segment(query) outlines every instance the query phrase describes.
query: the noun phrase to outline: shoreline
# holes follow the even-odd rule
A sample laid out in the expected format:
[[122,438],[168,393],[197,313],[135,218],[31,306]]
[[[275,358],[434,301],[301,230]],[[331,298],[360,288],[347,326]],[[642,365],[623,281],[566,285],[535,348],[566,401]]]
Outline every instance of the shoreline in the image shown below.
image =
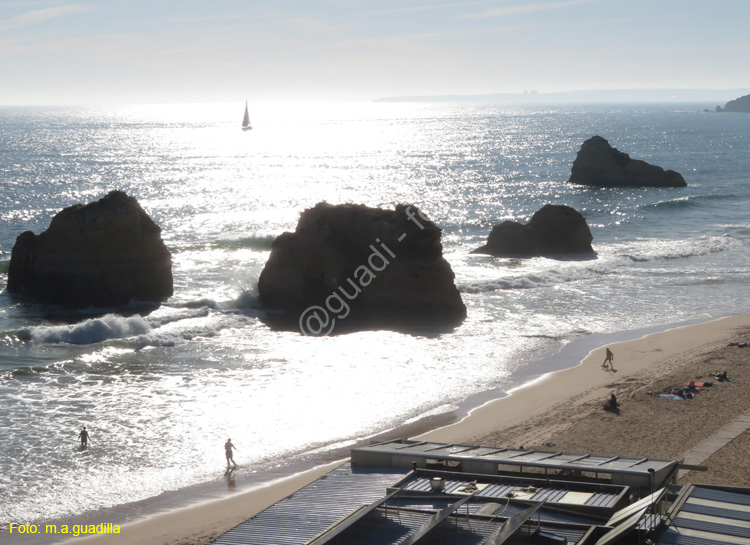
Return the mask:
[[[403,434],[404,428],[397,428],[376,436],[404,437],[448,443],[519,445],[544,445],[556,429],[570,427],[569,422],[541,422],[542,416],[566,405],[597,404],[609,396],[614,384],[635,380],[650,372],[659,374],[680,366],[680,361],[688,361],[686,354],[710,352],[737,338],[739,331],[750,331],[750,313],[703,322],[653,327],[585,337],[564,345],[556,354],[541,360],[535,368],[543,367],[546,360],[573,363],[573,367],[565,367],[536,376],[526,373],[527,380],[505,392],[497,390],[478,394],[461,404],[463,409],[473,400],[474,408],[422,421],[409,428],[421,434],[413,436]],[[39,543],[130,544],[151,543],[196,545],[205,543],[328,472],[345,460],[348,456],[295,474],[256,484],[250,488],[219,499],[198,499],[187,505],[156,513],[121,525],[121,534],[100,534],[63,541],[58,537],[37,535],[41,540],[14,540],[9,543]],[[601,369],[605,345],[614,351],[616,372]],[[494,396],[490,402],[476,403],[483,397]],[[460,413],[467,414],[457,422]]]
[[[464,442],[489,437],[497,437],[498,432],[521,427],[543,414],[578,397],[581,402],[595,401],[603,404],[619,383],[642,378],[644,373],[651,372],[656,379],[666,371],[680,366],[680,357],[686,364],[690,353],[707,353],[724,345],[742,330],[750,330],[750,313],[692,324],[668,326],[660,331],[648,333],[637,338],[611,342],[593,349],[574,367],[547,373],[512,390],[508,397],[491,401],[471,411],[470,416],[460,422],[421,435],[417,439],[441,442]],[[601,366],[607,345],[614,351],[616,372],[603,370]],[[519,433],[506,434],[509,440],[524,440],[522,444],[532,444],[536,433]]]

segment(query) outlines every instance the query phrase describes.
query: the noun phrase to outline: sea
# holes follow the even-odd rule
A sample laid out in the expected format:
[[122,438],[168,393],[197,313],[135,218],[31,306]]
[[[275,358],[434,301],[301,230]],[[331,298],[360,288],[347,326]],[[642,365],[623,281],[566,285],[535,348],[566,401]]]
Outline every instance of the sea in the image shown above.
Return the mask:
[[[2,292],[0,300],[0,532],[14,523],[61,521],[115,522],[189,499],[220,496],[345,455],[349,448],[389,435],[402,436],[463,417],[473,406],[506,393],[548,372],[577,365],[581,359],[560,351],[573,343],[748,312],[750,296],[750,115],[706,112],[700,103],[538,105],[375,103],[249,104],[253,131],[240,130],[244,104],[0,108],[0,283],[4,289],[14,241],[24,231],[42,232],[61,208],[97,200],[116,188],[134,197],[159,226],[173,259],[174,295],[156,310],[141,308],[72,310],[42,305]],[[302,211],[322,201],[392,208],[399,203],[415,204],[441,228],[443,248],[469,316],[451,332],[422,333],[373,330],[317,337],[269,328],[258,300],[257,283],[276,236],[294,229]],[[504,220],[526,221],[545,204],[568,204],[584,215],[594,237],[595,259],[573,260],[495,258],[470,252],[485,243],[492,226]],[[682,173],[686,188],[595,189],[566,183],[580,144],[595,134],[632,156]],[[231,437],[239,469],[227,478],[223,444]],[[90,432],[90,446],[81,451],[77,437],[82,425]]]

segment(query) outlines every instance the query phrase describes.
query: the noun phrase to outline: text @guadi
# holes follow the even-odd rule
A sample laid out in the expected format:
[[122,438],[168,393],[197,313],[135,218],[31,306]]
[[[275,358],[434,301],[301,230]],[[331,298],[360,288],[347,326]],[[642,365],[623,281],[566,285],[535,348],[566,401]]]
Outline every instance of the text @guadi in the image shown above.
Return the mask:
[[[337,319],[342,320],[348,317],[351,309],[348,302],[354,301],[375,278],[390,265],[392,259],[396,258],[396,254],[383,242],[377,237],[374,244],[368,245],[371,252],[367,259],[365,264],[358,266],[350,277],[341,282],[334,281],[334,290],[325,300],[323,305],[313,305],[305,309],[299,317],[299,327],[302,334],[309,336],[327,336],[333,331]],[[426,223],[430,220],[419,210],[413,211],[410,205],[404,210],[408,220],[415,224],[421,231],[425,228],[420,219]],[[408,235],[403,232],[396,240],[401,243]]]

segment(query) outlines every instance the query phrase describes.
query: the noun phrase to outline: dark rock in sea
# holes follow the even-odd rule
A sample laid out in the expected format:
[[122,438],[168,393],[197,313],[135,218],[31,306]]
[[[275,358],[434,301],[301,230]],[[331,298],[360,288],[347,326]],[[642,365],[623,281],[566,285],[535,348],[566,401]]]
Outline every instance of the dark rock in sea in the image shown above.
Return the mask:
[[9,267],[7,289],[11,293],[23,294],[44,303],[59,304],[75,308],[120,306],[132,301],[159,302],[172,295],[173,287],[171,255],[161,239],[160,230],[135,199],[119,191],[113,191],[100,200],[86,205],[79,204],[64,209],[54,216],[47,230],[38,235],[28,231],[19,235],[13,248]]
[[576,210],[568,206],[547,204],[535,213],[526,225],[511,221],[506,221],[493,227],[486,244],[471,253],[487,254],[499,257],[545,257],[559,259],[578,259],[582,257],[593,258],[595,254],[591,244],[593,237],[584,217]]
[[321,203],[303,212],[294,233],[285,232],[273,242],[270,256],[260,276],[258,286],[261,303],[265,308],[285,311],[282,319],[271,311],[267,314],[272,325],[287,329],[299,329],[302,333],[315,336],[365,329],[379,328],[401,330],[443,330],[455,327],[466,317],[466,309],[454,281],[454,272],[442,255],[441,230],[413,205],[399,205],[392,211],[351,204],[335,205]]
[[735,112],[750,113],[750,95],[746,95],[728,102],[726,104],[723,109],[719,106],[715,107],[717,112]]
[[569,182],[584,185],[604,188],[619,187],[683,187],[687,185],[683,177],[678,173],[672,170],[665,170],[658,166],[636,159],[631,159],[629,155],[614,148],[602,136],[594,136],[583,143],[572,166]]

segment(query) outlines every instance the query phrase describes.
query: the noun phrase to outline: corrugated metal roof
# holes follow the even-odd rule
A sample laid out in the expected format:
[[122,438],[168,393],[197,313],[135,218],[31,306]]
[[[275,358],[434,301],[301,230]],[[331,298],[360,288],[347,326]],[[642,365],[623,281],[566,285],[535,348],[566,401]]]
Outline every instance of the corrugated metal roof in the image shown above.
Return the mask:
[[690,494],[690,498],[697,498],[716,502],[727,509],[736,509],[740,506],[750,506],[750,490],[745,489],[741,492],[737,489],[725,487],[712,487],[704,485],[702,486],[696,486]]
[[[528,507],[529,504],[510,501],[494,502],[490,500],[476,500],[469,503],[461,509],[462,514],[466,510],[473,515],[482,508],[484,514],[488,516],[500,517],[504,519],[518,514]],[[586,516],[585,514],[576,514],[566,511],[560,511],[542,507],[536,514],[542,522],[560,522],[583,525],[603,525],[604,522],[601,517]],[[408,509],[433,509],[438,510],[444,508],[453,498],[438,499],[434,497],[425,498],[401,496],[393,499],[388,505]],[[488,510],[487,505],[492,507]]]
[[[404,471],[387,468],[353,468],[347,463],[241,524],[210,542],[214,545],[303,545],[358,509],[384,498],[389,487],[404,477]],[[379,545],[390,542],[387,536],[402,536],[392,541],[395,543],[420,527],[435,514],[428,509],[441,509],[453,502],[440,500],[434,501],[421,513],[411,514],[405,504],[411,499],[403,497],[392,500],[386,509],[378,508],[378,512],[384,511],[390,520],[398,520],[398,524],[385,525],[380,539],[370,542]],[[495,509],[495,522],[480,521],[443,523],[439,534],[444,537],[442,532],[452,524],[462,530],[455,530],[452,542],[458,544],[480,543],[497,528],[497,524],[527,508],[528,504],[520,504],[514,507],[504,506]],[[593,524],[590,520],[572,515],[551,512],[543,508],[539,511],[541,522],[567,522],[577,524]],[[576,543],[585,531],[578,527],[563,529],[555,528],[556,534],[565,536],[570,543]],[[472,501],[466,506],[462,506],[460,511],[473,513],[486,503]],[[357,522],[356,528],[366,528],[373,515],[368,515],[361,521]],[[330,543],[346,543],[345,533],[335,540]],[[426,534],[418,543],[430,543],[433,538]],[[358,543],[369,543],[363,538]]]
[[673,506],[669,514],[670,523],[668,528],[658,540],[658,545],[694,545],[699,543],[709,545],[750,545],[750,489],[746,489],[701,485],[691,485],[685,489]]
[[669,528],[665,534],[658,539],[658,545],[747,545],[748,541],[744,539],[727,540],[722,536],[715,535],[708,532],[694,531],[686,529],[677,530],[674,528]]
[[347,463],[317,480],[237,526],[211,542],[215,545],[302,545],[344,517],[363,505],[368,504],[386,495],[386,488],[404,476],[404,471],[391,468],[353,468]]
[[391,454],[399,456],[418,456],[437,459],[446,459],[459,461],[463,459],[479,460],[506,464],[565,469],[572,469],[604,472],[649,475],[649,470],[658,471],[672,470],[678,461],[669,459],[651,458],[584,453],[569,453],[557,451],[542,451],[522,449],[477,447],[469,445],[448,444],[400,439],[352,449],[352,461],[356,466],[358,454],[376,453],[381,454]]
[[426,535],[437,527],[446,519],[450,516],[456,513],[459,508],[470,499],[470,496],[459,499],[459,500],[454,503],[447,506],[436,514],[416,532],[404,540],[403,545],[411,545],[417,542],[421,537]]
[[582,505],[611,510],[624,498],[628,491],[628,486],[619,485],[510,476],[473,474],[418,469],[406,475],[401,481],[394,484],[394,488],[400,488],[407,491],[429,493],[431,489],[431,478],[440,476],[444,483],[444,492],[448,494],[468,493],[478,489],[478,497],[499,499],[514,498],[559,505],[578,506]]
[[[539,529],[551,535],[563,538],[570,544],[579,543],[582,537],[589,531],[589,527],[580,525],[569,526],[545,524],[543,520],[540,526],[535,519],[521,530],[519,524],[509,528],[508,517],[476,516],[476,506],[472,507],[471,514],[464,512],[464,506],[475,503],[469,499],[466,504],[457,508],[449,502],[444,505],[436,505],[429,501],[422,505],[415,503],[408,506],[396,506],[380,507],[330,539],[325,535],[321,536],[320,543],[327,545],[406,545],[413,542],[422,545],[436,544],[467,545],[478,545],[489,543],[491,538],[507,529],[508,534],[502,542],[510,545],[529,542],[521,536],[511,536],[517,529],[519,534],[526,535],[531,531]],[[522,517],[519,523],[524,523],[529,517],[529,509],[539,509],[539,503],[530,508],[526,505],[514,513],[515,517]],[[434,509],[454,511],[442,519],[438,518],[439,512]]]
[[378,509],[378,510],[359,521],[356,526],[349,528],[344,532],[329,541],[325,541],[326,545],[349,545],[355,542],[361,545],[381,545],[400,542],[408,536],[413,534],[431,519],[432,513],[404,510],[391,509],[387,510]]
[[708,504],[704,501],[698,500],[692,498],[686,502],[682,509],[684,511],[708,515],[718,516],[730,519],[733,519],[745,521],[750,521],[750,510],[745,510],[727,509],[726,507]]
[[[628,486],[528,477],[475,474],[419,469],[410,473],[410,468],[356,467],[346,463],[214,540],[213,545],[304,545],[317,536],[325,543],[397,544],[419,535],[418,543],[449,543],[471,545],[492,541],[505,521],[522,513],[533,502],[544,502],[522,533],[534,527],[565,537],[570,544],[591,538],[603,522],[599,516],[627,499]],[[655,542],[659,545],[750,545],[750,489],[691,485],[684,488],[665,520],[670,523]],[[622,458],[566,453],[542,456],[538,453],[456,445],[439,445],[423,442],[418,445],[420,450],[451,452],[453,457],[486,451],[487,456],[516,454],[509,459],[535,454],[536,463],[560,455],[570,463],[581,462],[603,465],[626,462]],[[598,543],[617,543],[629,532],[653,529],[661,516],[645,512],[639,502],[620,512],[619,519],[628,518],[600,538]],[[444,493],[433,492],[429,480],[440,475],[445,484]],[[387,491],[401,488],[399,495],[386,499]],[[442,510],[449,515],[435,525],[436,516]],[[356,511],[358,516],[343,524],[339,523]],[[411,446],[398,443],[392,448],[407,449]],[[461,506],[454,516],[450,511],[452,505]],[[519,537],[514,535],[506,543],[513,545]],[[337,533],[325,533],[336,524]],[[628,463],[643,464],[631,458]]]

